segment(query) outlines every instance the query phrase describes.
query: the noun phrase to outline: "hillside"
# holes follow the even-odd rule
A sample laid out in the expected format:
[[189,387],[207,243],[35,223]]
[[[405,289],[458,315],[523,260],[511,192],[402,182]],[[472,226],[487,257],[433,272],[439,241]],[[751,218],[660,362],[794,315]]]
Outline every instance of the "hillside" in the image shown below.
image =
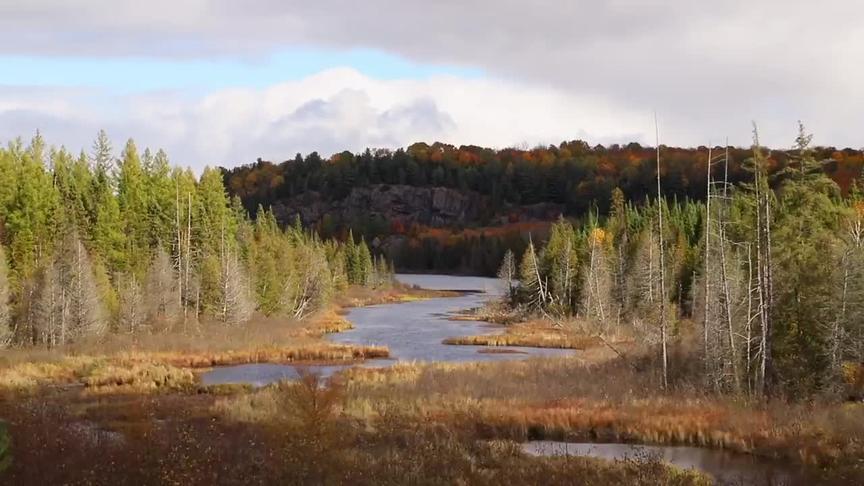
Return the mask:
[[[549,223],[561,215],[578,219],[591,212],[607,214],[613,189],[620,188],[628,201],[643,201],[655,192],[655,148],[635,144],[592,147],[583,141],[573,141],[554,146],[524,150],[418,143],[400,150],[367,150],[361,154],[343,152],[326,159],[315,152],[276,164],[263,160],[223,172],[229,193],[240,197],[248,211],[255,213],[258,206],[272,207],[278,221],[285,226],[299,217],[303,224],[317,228],[323,236],[346,237],[349,229],[368,240],[374,249],[394,259],[399,269],[416,271],[437,270],[491,274],[508,246],[520,250],[527,242],[529,235],[542,240]],[[668,198],[704,200],[708,147],[684,148],[661,146],[663,189]],[[821,147],[814,150],[826,173],[846,192],[861,175],[864,159],[860,150]],[[726,178],[735,185],[750,179],[743,165],[751,153],[750,148],[728,148],[728,165],[717,163],[714,167],[714,178]],[[796,151],[772,150],[769,157],[770,171],[779,181]],[[713,147],[713,155],[725,158],[726,147]]]

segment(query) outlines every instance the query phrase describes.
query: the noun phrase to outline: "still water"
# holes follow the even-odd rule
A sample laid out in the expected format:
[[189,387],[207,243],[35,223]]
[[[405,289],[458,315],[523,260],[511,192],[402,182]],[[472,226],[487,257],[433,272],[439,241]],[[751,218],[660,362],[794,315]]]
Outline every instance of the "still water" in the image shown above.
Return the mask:
[[808,474],[804,469],[774,460],[722,450],[683,446],[663,446],[611,443],[575,443],[548,441],[534,441],[523,444],[523,451],[531,455],[540,456],[572,456],[591,457],[609,460],[638,460],[657,459],[682,468],[698,470],[711,476],[717,484],[754,485],[799,485],[822,484],[814,477]]

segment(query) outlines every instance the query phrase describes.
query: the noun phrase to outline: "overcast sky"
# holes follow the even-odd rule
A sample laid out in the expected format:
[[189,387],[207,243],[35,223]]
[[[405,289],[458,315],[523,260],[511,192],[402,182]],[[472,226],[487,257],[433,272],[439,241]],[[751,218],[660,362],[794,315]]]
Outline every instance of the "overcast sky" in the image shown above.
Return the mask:
[[315,150],[327,155],[346,149],[404,146],[416,141],[441,141],[497,147],[536,145],[580,138],[592,143],[637,142],[654,144],[653,113],[659,113],[662,143],[693,146],[724,141],[748,146],[752,121],[758,122],[763,141],[777,148],[791,145],[799,118],[815,133],[818,145],[864,147],[864,2],[857,0],[665,0],[575,0],[519,2],[512,0],[257,0],[114,0],[0,0],[0,142],[40,130],[50,142],[74,149],[89,148],[97,130],[104,127],[118,146],[131,135],[140,146],[165,147],[174,162],[198,168],[212,164],[231,166],[264,158],[278,161]]

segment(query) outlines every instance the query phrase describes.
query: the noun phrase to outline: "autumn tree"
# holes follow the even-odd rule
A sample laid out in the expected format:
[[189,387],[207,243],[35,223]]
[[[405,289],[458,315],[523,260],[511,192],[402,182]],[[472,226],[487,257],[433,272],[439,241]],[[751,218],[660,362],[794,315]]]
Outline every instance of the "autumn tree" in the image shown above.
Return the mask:
[[614,280],[613,274],[609,264],[609,248],[611,243],[608,232],[595,224],[588,228],[587,243],[587,260],[583,268],[582,300],[580,306],[581,312],[584,317],[601,324],[603,328],[608,327],[608,321],[612,319]]

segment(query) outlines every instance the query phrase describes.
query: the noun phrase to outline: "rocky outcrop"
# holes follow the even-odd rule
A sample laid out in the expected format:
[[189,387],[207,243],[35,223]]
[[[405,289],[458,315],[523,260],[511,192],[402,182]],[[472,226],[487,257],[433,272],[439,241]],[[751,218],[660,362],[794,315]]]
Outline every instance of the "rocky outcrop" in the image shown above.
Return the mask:
[[281,222],[290,222],[298,214],[305,225],[318,225],[327,217],[336,222],[366,221],[375,218],[390,224],[397,222],[407,227],[413,224],[436,227],[500,224],[514,220],[542,220],[554,218],[564,210],[560,205],[546,204],[519,207],[494,205],[490,199],[477,193],[441,187],[419,187],[404,185],[385,185],[381,184],[355,188],[342,200],[327,200],[319,193],[311,191],[295,197],[278,201],[273,206],[274,213]]

